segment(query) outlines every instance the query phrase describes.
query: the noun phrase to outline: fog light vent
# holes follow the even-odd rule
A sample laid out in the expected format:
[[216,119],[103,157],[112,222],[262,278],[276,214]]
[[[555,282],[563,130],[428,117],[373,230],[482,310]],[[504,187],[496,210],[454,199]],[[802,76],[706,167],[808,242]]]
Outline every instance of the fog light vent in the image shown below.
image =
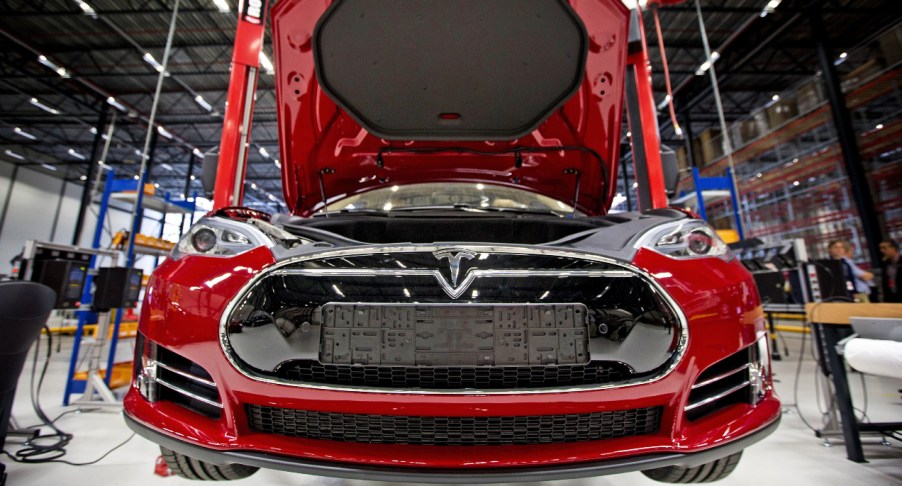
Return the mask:
[[197,364],[139,335],[138,349],[141,353],[140,361],[141,366],[137,368],[136,383],[141,395],[149,401],[171,401],[203,415],[213,418],[219,418],[223,407],[216,385],[209,373]]

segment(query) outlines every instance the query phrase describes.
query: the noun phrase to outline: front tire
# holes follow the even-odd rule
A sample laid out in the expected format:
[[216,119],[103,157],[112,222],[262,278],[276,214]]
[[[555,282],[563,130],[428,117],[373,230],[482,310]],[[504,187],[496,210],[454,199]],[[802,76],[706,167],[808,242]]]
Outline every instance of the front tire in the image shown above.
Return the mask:
[[742,455],[742,451],[695,467],[688,468],[679,466],[672,466],[642,471],[645,476],[658,481],[670,483],[700,483],[717,481],[726,477],[734,470]]
[[172,473],[186,479],[211,481],[232,480],[242,479],[251,476],[260,468],[239,464],[217,465],[195,459],[174,451],[161,447],[162,456]]

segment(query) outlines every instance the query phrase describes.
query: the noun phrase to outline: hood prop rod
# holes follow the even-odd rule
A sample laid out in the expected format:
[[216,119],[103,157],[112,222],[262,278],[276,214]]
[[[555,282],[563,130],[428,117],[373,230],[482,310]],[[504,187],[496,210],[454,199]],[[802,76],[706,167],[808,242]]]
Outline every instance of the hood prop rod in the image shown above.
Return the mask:
[[326,167],[319,171],[319,184],[324,213],[326,217],[330,216],[327,206],[326,189],[325,190],[324,175],[327,174],[334,174],[336,169]]
[[569,218],[574,218],[578,202],[579,195],[580,189],[580,184],[581,174],[579,170],[575,168],[570,168],[563,170],[564,174],[573,174],[575,177],[575,189],[573,199],[573,207]]

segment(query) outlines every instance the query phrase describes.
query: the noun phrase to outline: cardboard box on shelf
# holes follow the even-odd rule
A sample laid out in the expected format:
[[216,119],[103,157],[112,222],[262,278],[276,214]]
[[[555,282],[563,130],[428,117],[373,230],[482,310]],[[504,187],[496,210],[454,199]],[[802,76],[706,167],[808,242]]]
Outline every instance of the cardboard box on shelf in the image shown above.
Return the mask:
[[821,104],[824,100],[819,89],[819,78],[815,78],[799,87],[796,91],[796,96],[798,103],[798,111],[803,114],[812,110]]
[[768,124],[771,130],[777,129],[799,114],[799,107],[795,98],[791,97],[778,100],[766,109]]
[[701,133],[698,140],[700,150],[696,153],[701,153],[701,166],[706,166],[723,155],[723,150],[721,136],[721,130],[716,128],[709,128]]
[[882,71],[881,63],[876,58],[872,58],[844,76],[842,76],[841,83],[841,88],[843,92],[848,92],[877,75]]
[[895,28],[880,37],[878,41],[880,45],[881,54],[885,62],[885,67],[889,67],[894,65],[902,60],[902,28]]
[[733,134],[733,143],[735,148],[741,147],[753,141],[767,133],[766,113],[758,112],[748,119],[736,122],[730,127]]
[[676,153],[678,164],[679,169],[681,170],[689,168],[691,165],[687,154],[687,150],[685,146],[677,148]]

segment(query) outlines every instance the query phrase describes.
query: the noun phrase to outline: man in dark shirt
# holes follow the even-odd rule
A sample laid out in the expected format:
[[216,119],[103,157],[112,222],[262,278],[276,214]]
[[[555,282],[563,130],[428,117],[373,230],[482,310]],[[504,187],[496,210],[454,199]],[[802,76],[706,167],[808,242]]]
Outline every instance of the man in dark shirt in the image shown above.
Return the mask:
[[874,279],[874,273],[862,269],[852,261],[853,250],[850,242],[843,240],[834,240],[829,242],[828,248],[831,258],[842,261],[844,277],[849,294],[851,294],[856,302],[869,303],[869,297],[871,290],[869,285]]
[[902,259],[900,259],[899,244],[892,240],[886,240],[880,243],[879,248],[883,256],[881,264],[882,270],[882,281],[881,285],[882,289],[883,302],[892,303],[902,303]]

